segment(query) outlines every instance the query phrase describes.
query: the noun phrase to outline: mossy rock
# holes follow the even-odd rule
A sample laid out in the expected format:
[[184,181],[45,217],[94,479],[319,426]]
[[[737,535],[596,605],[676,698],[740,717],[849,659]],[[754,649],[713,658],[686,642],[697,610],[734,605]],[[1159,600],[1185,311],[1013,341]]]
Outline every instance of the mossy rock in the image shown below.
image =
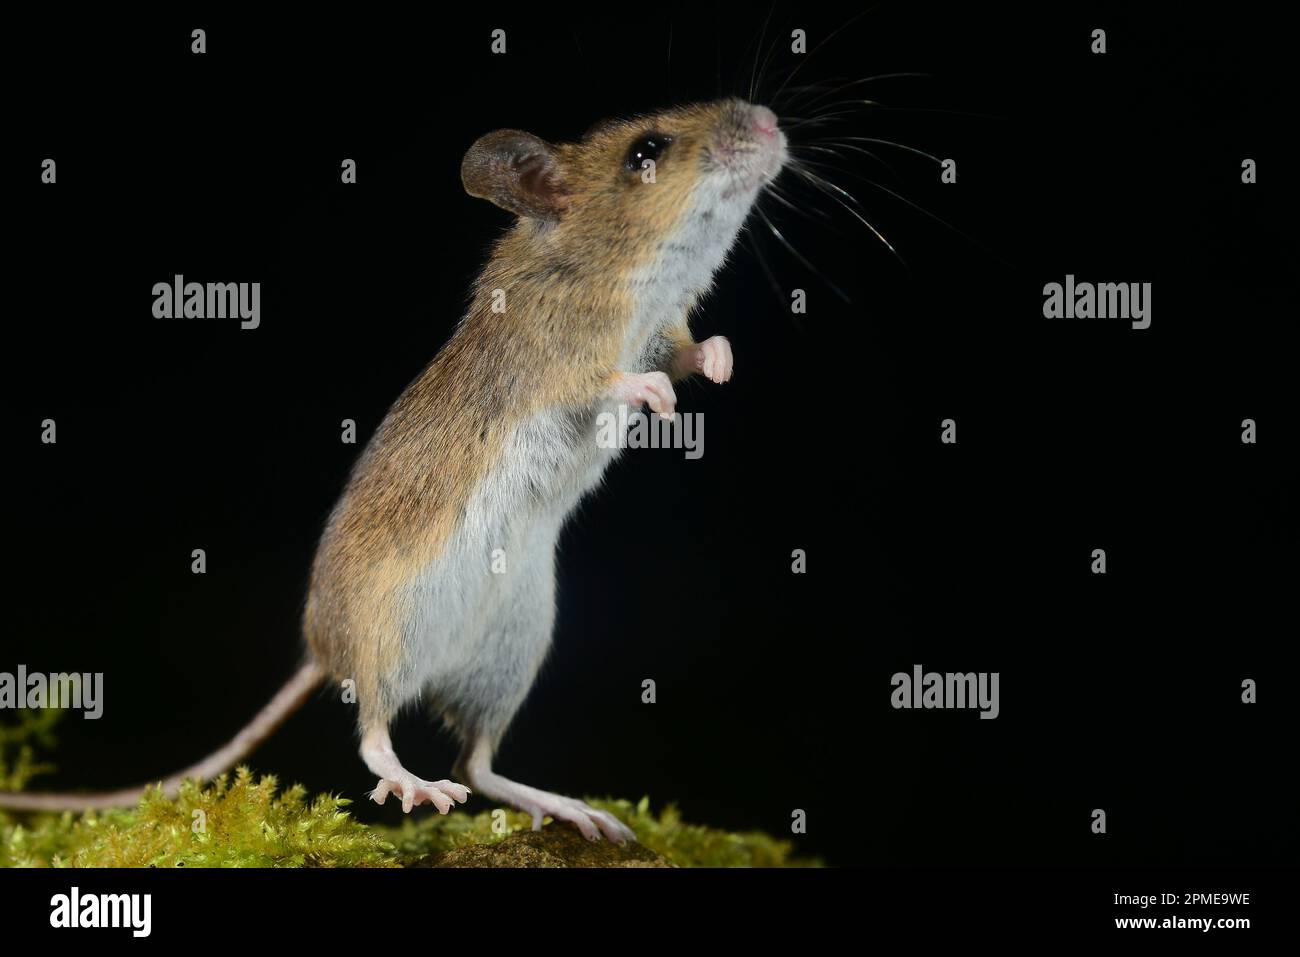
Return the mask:
[[654,814],[646,797],[638,801],[586,798],[589,805],[607,811],[632,828],[638,840],[623,847],[606,841],[587,842],[572,825],[547,821],[540,831],[532,831],[530,815],[501,809],[471,814],[455,811],[445,816],[433,814],[405,819],[398,828],[374,828],[393,844],[397,860],[406,867],[494,866],[511,867],[617,867],[640,866],[712,867],[820,867],[820,861],[794,857],[792,841],[781,841],[761,832],[734,833],[684,822],[677,808],[671,804]]
[[606,840],[588,841],[574,827],[552,823],[535,832],[531,830],[514,833],[495,843],[466,845],[409,865],[439,868],[611,868],[645,867],[662,868],[675,866],[661,855],[636,842],[620,845]]
[[[733,833],[684,822],[672,804],[653,814],[647,797],[639,801],[587,799],[589,804],[613,814],[633,829],[639,841],[622,846],[607,841],[587,842],[573,826],[546,821],[540,831],[531,830],[531,816],[507,809],[410,815],[398,827],[370,826],[352,817],[347,799],[325,793],[310,799],[300,784],[281,791],[274,775],[257,776],[244,766],[205,785],[187,781],[173,800],[156,789],[144,792],[135,808],[77,814],[22,814],[0,810],[0,867],[765,867],[820,866],[820,861],[793,857],[792,844],[759,832]],[[52,750],[58,711],[21,712],[18,726],[0,724],[0,790],[23,791],[32,779],[52,768],[36,759],[36,750]]]
[[530,816],[505,809],[412,816],[397,827],[371,826],[356,820],[346,808],[350,801],[330,794],[309,799],[301,785],[280,792],[274,776],[257,777],[243,767],[204,786],[188,781],[174,800],[155,790],[145,792],[136,808],[79,814],[16,814],[0,811],[0,866],[39,867],[464,867],[753,867],[818,866],[818,861],[793,858],[791,844],[758,832],[733,833],[686,823],[672,805],[652,814],[647,801],[587,799],[592,805],[607,810],[632,827],[639,841],[621,846],[608,841],[588,842],[570,825],[549,821],[540,831],[532,831]]

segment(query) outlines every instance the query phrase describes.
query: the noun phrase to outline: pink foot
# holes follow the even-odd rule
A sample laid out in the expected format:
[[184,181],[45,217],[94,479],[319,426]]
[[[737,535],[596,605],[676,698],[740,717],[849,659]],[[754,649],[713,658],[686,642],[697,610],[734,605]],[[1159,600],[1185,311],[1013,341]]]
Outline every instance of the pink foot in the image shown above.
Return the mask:
[[643,373],[621,373],[607,395],[615,401],[639,407],[643,403],[665,418],[673,419],[676,398],[671,382],[665,373],[658,371]]
[[447,814],[455,803],[463,803],[468,799],[469,789],[448,779],[430,783],[407,773],[395,780],[380,778],[377,787],[367,795],[378,804],[382,805],[390,793],[401,797],[403,813],[410,813],[413,807],[426,803],[434,804],[442,814]]
[[545,817],[573,824],[588,841],[597,841],[603,837],[620,844],[635,840],[635,834],[630,828],[613,815],[576,799],[538,789],[506,779],[490,771],[479,771],[473,779],[481,795],[507,804],[531,816],[533,829],[539,830]]
[[533,830],[540,830],[543,818],[548,816],[556,820],[573,824],[588,841],[598,841],[603,837],[621,845],[636,840],[634,832],[614,816],[602,810],[594,808],[582,801],[551,793],[528,789],[531,794],[518,802],[519,808],[532,816]]
[[731,378],[734,362],[731,347],[728,340],[722,336],[714,336],[694,346],[694,371],[700,372],[717,384],[726,383]]

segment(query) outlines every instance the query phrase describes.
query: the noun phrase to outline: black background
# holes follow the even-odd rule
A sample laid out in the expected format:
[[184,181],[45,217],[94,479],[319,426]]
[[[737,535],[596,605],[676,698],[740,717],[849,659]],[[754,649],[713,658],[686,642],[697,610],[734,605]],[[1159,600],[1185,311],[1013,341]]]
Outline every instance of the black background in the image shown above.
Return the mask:
[[[114,787],[166,774],[224,742],[289,676],[300,655],[297,623],[315,539],[360,447],[339,442],[339,421],[354,417],[363,440],[448,335],[504,213],[461,192],[460,156],[482,132],[516,126],[553,140],[576,137],[597,119],[749,90],[754,59],[771,50],[755,99],[768,99],[799,61],[794,87],[907,71],[931,77],[868,82],[812,105],[864,94],[894,108],[862,109],[830,126],[790,126],[796,145],[839,134],[890,139],[958,160],[958,184],[943,185],[927,159],[879,146],[892,171],[845,150],[822,173],[855,196],[907,263],[905,268],[844,210],[788,173],[777,183],[811,220],[766,199],[764,209],[820,279],[756,220],[695,322],[696,335],[727,334],[737,355],[734,382],[679,389],[679,409],[705,414],[705,457],[693,462],[670,450],[628,452],[563,536],[556,650],[506,741],[497,767],[511,778],[560,791],[678,801],[689,821],[786,833],[792,808],[809,812],[799,849],[835,864],[1263,864],[1295,861],[1292,739],[1282,728],[1294,708],[1294,426],[1283,398],[1294,393],[1294,187],[1282,132],[1294,122],[1284,31],[1263,12],[1207,19],[1153,6],[1146,16],[1073,3],[1045,9],[893,4],[859,7],[766,6],[689,4],[453,14],[265,17],[34,20],[12,35],[30,65],[16,81],[6,156],[12,264],[6,355],[10,622],[0,645],[0,670],[105,672],[106,716],[65,722],[49,788]],[[374,782],[356,755],[351,708],[320,695],[251,758],[255,768],[354,798],[365,820],[397,817],[360,799]],[[1002,716],[892,710],[889,677],[918,663],[936,671],[1000,671]],[[152,319],[152,285],[179,273],[193,281],[261,281],[263,325]],[[1069,273],[1085,281],[1152,282],[1153,325],[1042,318],[1042,286]],[[410,714],[394,730],[403,763],[426,778],[447,775],[456,746],[423,716]],[[795,317],[771,284],[808,291],[808,315]],[[871,185],[870,178],[936,213],[970,240]],[[806,28],[812,54],[797,62],[785,37]],[[940,420],[957,419],[959,444],[939,444]],[[1244,677],[1260,681],[1260,703],[1240,704]],[[806,116],[787,92],[773,102],[785,118]],[[338,182],[343,157],[358,161],[358,185]],[[39,184],[43,158],[58,160],[58,185]],[[192,27],[207,29],[208,54],[189,53]],[[1092,548],[1107,549],[1109,574],[1090,574]],[[508,55],[489,54],[493,28],[507,29]],[[1259,422],[1259,445],[1239,442],[1244,417]],[[1093,28],[1108,30],[1108,54],[1088,52]],[[790,574],[791,549],[807,549],[808,574]],[[58,420],[58,445],[38,442],[45,417]],[[1259,162],[1259,184],[1240,184],[1244,157]],[[209,573],[190,574],[190,550],[202,547]],[[642,679],[656,679],[658,704],[640,703]],[[1096,807],[1109,813],[1104,838],[1088,829]]]

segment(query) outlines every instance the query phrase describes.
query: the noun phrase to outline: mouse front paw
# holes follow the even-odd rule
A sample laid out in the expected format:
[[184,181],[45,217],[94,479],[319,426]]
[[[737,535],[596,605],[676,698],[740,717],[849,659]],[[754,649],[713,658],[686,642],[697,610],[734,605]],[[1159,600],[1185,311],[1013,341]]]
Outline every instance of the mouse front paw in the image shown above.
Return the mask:
[[401,799],[403,812],[409,814],[413,807],[426,803],[432,804],[443,814],[447,814],[456,803],[464,803],[468,798],[470,792],[468,788],[448,780],[428,782],[411,775],[406,775],[396,779],[380,779],[377,786],[367,795],[377,804],[383,805],[389,794],[393,794]]
[[642,373],[623,373],[618,376],[610,390],[609,395],[614,401],[631,405],[637,408],[646,403],[655,412],[666,418],[670,419],[674,417],[676,397],[669,377],[661,371]]
[[729,341],[723,336],[714,336],[694,346],[694,371],[702,373],[714,383],[721,384],[731,379],[734,363],[732,351]]

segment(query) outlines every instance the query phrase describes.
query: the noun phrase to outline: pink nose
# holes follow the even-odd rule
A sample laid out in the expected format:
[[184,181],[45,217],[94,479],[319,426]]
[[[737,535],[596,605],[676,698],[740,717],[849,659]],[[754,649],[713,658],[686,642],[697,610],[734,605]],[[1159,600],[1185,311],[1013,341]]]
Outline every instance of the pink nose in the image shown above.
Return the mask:
[[775,137],[779,129],[779,121],[777,115],[770,109],[764,106],[754,106],[752,114],[756,130],[768,138]]

